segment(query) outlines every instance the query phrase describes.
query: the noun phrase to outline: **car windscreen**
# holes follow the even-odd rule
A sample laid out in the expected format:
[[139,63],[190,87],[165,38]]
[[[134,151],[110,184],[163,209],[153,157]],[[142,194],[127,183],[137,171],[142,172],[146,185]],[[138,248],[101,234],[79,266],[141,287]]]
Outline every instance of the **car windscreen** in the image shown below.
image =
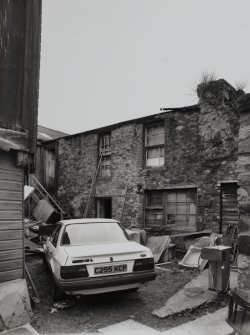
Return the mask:
[[121,242],[125,242],[128,240],[124,232],[120,226],[115,222],[107,222],[103,223],[101,222],[99,223],[87,223],[71,224],[66,226],[61,242],[62,245],[76,245],[91,244],[104,243]]

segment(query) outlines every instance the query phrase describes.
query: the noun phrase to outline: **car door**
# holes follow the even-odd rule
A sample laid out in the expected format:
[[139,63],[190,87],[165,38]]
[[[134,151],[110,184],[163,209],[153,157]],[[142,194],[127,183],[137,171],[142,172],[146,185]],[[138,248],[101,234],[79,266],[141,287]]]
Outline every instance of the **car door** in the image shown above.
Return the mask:
[[58,225],[52,233],[48,240],[47,247],[47,257],[49,265],[53,273],[55,273],[56,262],[55,258],[56,250],[58,243],[58,238],[61,231],[62,226],[63,225],[59,224]]

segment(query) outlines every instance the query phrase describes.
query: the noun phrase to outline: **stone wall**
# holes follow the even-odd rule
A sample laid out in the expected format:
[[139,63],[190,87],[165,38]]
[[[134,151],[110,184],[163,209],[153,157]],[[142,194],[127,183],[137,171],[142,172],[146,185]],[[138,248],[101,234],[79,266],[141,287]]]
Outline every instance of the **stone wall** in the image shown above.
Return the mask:
[[238,268],[238,293],[250,303],[250,94],[246,94],[239,98],[240,125],[239,134],[239,147],[238,170],[239,173],[238,178],[238,183],[239,187],[238,192],[238,198],[240,214],[239,233],[239,245]]
[[200,111],[198,120],[199,130],[198,134],[199,140],[198,160],[200,164],[200,170],[202,182],[202,190],[199,196],[200,210],[200,217],[202,217],[207,227],[217,230],[220,218],[220,201],[221,183],[229,181],[237,181],[236,165],[238,154],[238,142],[239,120],[237,109],[237,91],[224,80],[219,80],[201,84],[198,86],[197,91],[199,98]]
[[[98,136],[107,131],[111,131],[112,172],[110,177],[103,177],[99,174],[92,193],[88,215],[92,217],[96,216],[95,197],[112,197],[112,217],[120,221],[121,217],[124,225],[144,226],[144,209],[145,197],[143,191],[150,190],[160,190],[192,186],[197,188],[198,204],[197,229],[211,228],[218,231],[220,216],[220,181],[237,181],[236,167],[238,140],[238,116],[236,106],[237,92],[223,79],[198,88],[199,98],[199,106],[191,106],[187,108],[182,108],[116,125],[94,131],[74,135],[58,140],[58,198],[74,217],[79,217],[83,215],[90,189],[93,173],[98,163]],[[145,168],[144,137],[144,127],[155,121],[164,121],[165,131],[165,166],[161,168]],[[142,192],[137,192],[137,184],[142,186]]]
[[[64,138],[58,140],[57,165],[58,185],[57,195],[61,203],[73,217],[82,217],[83,215],[92,181],[94,171],[97,164],[97,134],[88,134],[86,135],[77,135]],[[91,207],[95,206],[91,201],[90,206]],[[90,210],[90,214],[94,212]]]

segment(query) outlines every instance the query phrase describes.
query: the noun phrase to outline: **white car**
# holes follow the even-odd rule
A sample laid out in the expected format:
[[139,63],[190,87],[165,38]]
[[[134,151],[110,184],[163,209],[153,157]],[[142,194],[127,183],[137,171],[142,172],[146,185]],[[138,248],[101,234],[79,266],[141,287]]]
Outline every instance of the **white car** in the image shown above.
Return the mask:
[[156,277],[154,266],[154,259],[151,250],[144,246],[130,240],[126,232],[120,225],[118,221],[110,219],[76,219],[60,221],[44,245],[45,258],[53,275],[55,289],[54,290],[54,299],[57,300],[61,298],[63,292],[70,295],[83,295],[125,290],[137,290],[141,283],[152,280]]

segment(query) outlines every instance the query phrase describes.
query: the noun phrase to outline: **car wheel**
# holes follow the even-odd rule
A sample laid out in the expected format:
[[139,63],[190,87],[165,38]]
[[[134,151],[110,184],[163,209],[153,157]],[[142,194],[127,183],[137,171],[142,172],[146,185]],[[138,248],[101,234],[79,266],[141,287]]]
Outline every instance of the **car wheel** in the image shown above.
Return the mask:
[[53,285],[53,299],[55,302],[65,299],[67,296],[67,294],[59,288],[58,287],[54,282]]

